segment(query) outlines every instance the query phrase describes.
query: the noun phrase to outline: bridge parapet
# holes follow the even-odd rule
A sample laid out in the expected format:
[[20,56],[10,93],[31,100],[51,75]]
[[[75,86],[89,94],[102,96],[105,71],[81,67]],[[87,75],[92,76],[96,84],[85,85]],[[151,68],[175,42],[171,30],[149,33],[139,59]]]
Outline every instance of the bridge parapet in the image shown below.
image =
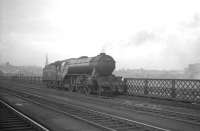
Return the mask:
[[156,79],[130,78],[125,78],[126,83],[125,83],[127,90],[127,95],[132,95],[143,96],[160,98],[176,100],[180,101],[193,102],[200,103],[200,80],[180,79]]

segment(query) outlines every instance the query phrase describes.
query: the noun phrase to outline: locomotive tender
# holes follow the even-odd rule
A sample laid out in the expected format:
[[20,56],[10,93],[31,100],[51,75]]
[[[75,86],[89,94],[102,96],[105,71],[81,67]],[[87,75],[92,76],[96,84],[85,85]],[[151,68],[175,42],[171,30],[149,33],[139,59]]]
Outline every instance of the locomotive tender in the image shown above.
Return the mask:
[[60,61],[57,61],[53,63],[46,65],[43,70],[43,81],[47,86],[48,87],[54,87],[64,89],[71,91],[75,91],[80,93],[87,94],[96,93],[94,94],[102,95],[106,94],[111,95],[118,93],[122,93],[124,90],[123,91],[123,86],[122,77],[117,77],[112,74],[115,68],[115,63],[114,59],[110,56],[105,54],[106,53],[102,53],[94,57],[91,57],[83,56],[79,58],[72,58]]

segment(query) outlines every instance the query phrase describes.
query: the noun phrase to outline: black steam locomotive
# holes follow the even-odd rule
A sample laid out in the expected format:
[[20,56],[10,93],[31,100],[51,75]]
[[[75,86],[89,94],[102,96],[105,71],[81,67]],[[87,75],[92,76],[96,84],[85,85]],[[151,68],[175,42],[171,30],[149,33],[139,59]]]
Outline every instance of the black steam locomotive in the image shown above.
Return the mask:
[[118,94],[123,92],[123,86],[122,77],[117,77],[112,74],[115,68],[115,63],[114,59],[110,56],[105,54],[106,53],[102,53],[94,57],[91,57],[83,56],[79,58],[73,58],[55,62],[47,65],[45,67],[43,70],[43,80],[47,87],[54,87],[59,88],[66,89],[70,91],[74,91],[79,92],[85,94],[89,94],[94,93],[99,95],[110,94],[108,95]]

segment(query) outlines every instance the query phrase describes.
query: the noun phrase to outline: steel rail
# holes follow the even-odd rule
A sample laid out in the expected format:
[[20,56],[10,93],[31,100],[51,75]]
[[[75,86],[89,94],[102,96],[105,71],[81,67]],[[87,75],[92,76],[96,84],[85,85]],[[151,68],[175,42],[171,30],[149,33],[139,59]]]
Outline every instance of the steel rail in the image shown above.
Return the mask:
[[73,117],[86,121],[86,122],[100,126],[108,130],[117,131],[131,130],[158,131],[168,131],[170,130],[166,129],[151,125],[136,121],[130,120],[126,118],[121,117],[98,111],[84,108],[76,105],[69,104],[65,104],[53,101],[38,95],[34,95],[29,93],[21,92],[14,90],[16,91],[11,91],[13,92],[21,97],[32,101],[32,102],[36,102],[43,106],[50,106],[47,108],[53,108],[56,110],[63,108],[62,112],[68,114],[69,114]]
[[[128,110],[133,111],[140,113],[144,113],[150,115],[155,115],[164,118],[175,120],[179,121],[196,125],[200,125],[200,116],[196,116],[192,114],[188,113],[178,112],[173,110],[173,111],[165,109],[160,109],[150,108],[139,106],[133,105],[129,105],[122,103],[117,102],[108,100],[108,99],[105,100],[101,98],[96,98],[92,95],[90,95],[90,96],[86,98],[84,97],[84,99],[90,100],[94,101],[94,99],[100,102],[107,103],[105,104],[110,104],[118,106],[122,106],[127,107]],[[31,89],[38,90],[40,89],[33,88]],[[79,93],[79,97],[82,97],[81,95]],[[79,99],[82,101],[85,101],[81,99]],[[111,97],[107,97],[105,98],[109,98]],[[24,90],[26,89],[21,89]],[[93,98],[90,98],[91,97]]]
[[2,117],[0,121],[0,126],[2,131],[7,130],[11,131],[24,130],[41,131],[49,131],[49,129],[48,129],[42,125],[32,119],[24,114],[17,110],[13,107],[9,105],[9,104],[2,100],[0,100],[1,108]]
[[[91,100],[89,101],[93,100],[94,102],[94,99],[100,102],[102,102],[106,104],[110,104],[118,106],[120,105],[121,106],[128,107],[127,109],[131,111],[136,111],[134,112],[142,113],[150,115],[158,116],[164,118],[175,120],[182,122],[183,122],[196,125],[200,125],[200,116],[196,116],[192,114],[188,113],[186,113],[174,111],[169,110],[165,109],[155,109],[144,107],[133,105],[129,105],[121,103],[120,103],[113,101],[101,99],[93,97],[93,95],[91,95],[87,98],[84,97],[84,99]],[[32,88],[32,90],[39,90],[41,89]],[[81,97],[80,93],[79,96],[80,97]],[[24,89],[23,89],[21,90],[26,90]],[[28,90],[26,91],[31,91],[29,90]],[[81,101],[83,100],[81,99],[80,99]],[[110,98],[109,96],[108,98]],[[90,98],[91,97],[93,98]]]

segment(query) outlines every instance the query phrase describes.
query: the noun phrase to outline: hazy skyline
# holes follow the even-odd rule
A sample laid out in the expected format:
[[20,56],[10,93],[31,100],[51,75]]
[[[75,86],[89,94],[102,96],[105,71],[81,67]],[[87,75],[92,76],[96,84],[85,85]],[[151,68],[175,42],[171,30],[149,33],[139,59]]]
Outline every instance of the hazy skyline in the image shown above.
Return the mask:
[[200,62],[200,2],[193,0],[132,0],[103,0],[99,1],[93,0],[75,0],[71,1],[63,0],[0,0],[0,63],[9,61],[11,64],[20,65],[35,65],[44,66],[45,62],[45,56],[48,52],[50,62],[74,57],[87,56],[95,56],[101,52],[105,52],[114,57],[117,63],[117,68],[136,68],[159,69],[182,69],[191,63],[195,63]]

